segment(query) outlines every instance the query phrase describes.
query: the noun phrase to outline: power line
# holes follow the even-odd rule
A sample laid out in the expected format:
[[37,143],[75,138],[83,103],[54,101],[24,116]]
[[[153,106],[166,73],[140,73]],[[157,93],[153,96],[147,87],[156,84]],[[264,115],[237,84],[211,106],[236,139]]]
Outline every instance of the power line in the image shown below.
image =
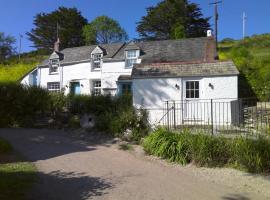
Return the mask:
[[216,1],[209,4],[210,5],[214,5],[214,13],[215,29],[215,33],[216,45],[217,50],[218,48],[218,17],[219,19],[218,10],[218,5],[222,3],[222,1],[220,1],[214,0]]
[[242,26],[243,30],[243,40],[246,36],[246,26],[247,16],[245,12],[243,12],[242,21],[243,19],[242,24],[243,22],[243,28]]

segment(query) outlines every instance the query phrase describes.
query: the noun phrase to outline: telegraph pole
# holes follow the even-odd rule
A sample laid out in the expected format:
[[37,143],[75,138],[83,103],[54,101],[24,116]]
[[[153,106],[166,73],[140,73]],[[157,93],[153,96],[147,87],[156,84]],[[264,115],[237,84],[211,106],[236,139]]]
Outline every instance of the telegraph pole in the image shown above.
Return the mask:
[[214,0],[216,1],[212,3],[210,3],[210,5],[214,5],[214,13],[215,29],[215,33],[216,47],[218,50],[218,17],[219,19],[218,10],[218,4],[220,4],[223,2],[221,1]]
[[21,42],[23,37],[24,36],[20,34],[19,37],[19,61],[20,63],[21,55],[21,49],[22,45]]
[[243,18],[242,16],[243,24],[243,40],[246,36],[246,24],[247,16],[245,12],[243,12]]

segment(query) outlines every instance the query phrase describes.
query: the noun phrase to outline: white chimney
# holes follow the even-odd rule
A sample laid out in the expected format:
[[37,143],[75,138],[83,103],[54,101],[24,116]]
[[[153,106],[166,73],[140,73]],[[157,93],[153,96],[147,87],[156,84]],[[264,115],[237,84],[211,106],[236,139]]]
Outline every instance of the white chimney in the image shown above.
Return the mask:
[[207,37],[212,37],[212,30],[207,30]]

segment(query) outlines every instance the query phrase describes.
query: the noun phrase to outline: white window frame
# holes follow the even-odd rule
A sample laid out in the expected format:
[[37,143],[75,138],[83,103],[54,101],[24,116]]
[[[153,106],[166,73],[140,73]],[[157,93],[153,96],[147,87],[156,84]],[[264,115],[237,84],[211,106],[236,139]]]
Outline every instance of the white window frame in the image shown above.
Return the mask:
[[50,92],[60,92],[60,82],[47,82],[47,90]]
[[49,74],[57,74],[58,72],[58,71],[60,64],[59,63],[59,59],[55,58],[54,59],[50,59]]
[[[198,80],[187,80],[189,81],[185,81],[185,99],[199,99],[201,95],[200,92],[201,91],[200,88],[200,81]],[[188,88],[188,85],[189,83],[193,84],[193,86],[191,85],[190,84]],[[195,84],[198,83],[197,85]],[[199,87],[196,87],[197,86]]]
[[101,68],[103,54],[101,53],[94,53],[96,54],[92,54],[92,62],[93,70],[100,70]]
[[93,80],[92,84],[93,82],[93,95],[96,96],[100,96],[102,93],[102,89],[101,80]]
[[[136,64],[138,61],[138,55],[139,53],[138,52],[140,51],[136,50],[126,50],[125,56],[126,58],[126,68],[132,68],[134,64]],[[135,51],[135,54],[131,55],[129,54],[132,52],[134,53]]]

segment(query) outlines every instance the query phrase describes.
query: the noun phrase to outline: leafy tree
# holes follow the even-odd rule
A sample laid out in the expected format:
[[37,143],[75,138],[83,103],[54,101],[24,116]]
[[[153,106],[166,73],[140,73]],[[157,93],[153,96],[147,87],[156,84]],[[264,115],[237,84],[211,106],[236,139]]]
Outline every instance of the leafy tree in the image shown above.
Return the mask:
[[[59,7],[58,9],[48,14],[42,13],[36,15],[34,21],[35,28],[28,32],[27,34],[30,40],[34,43],[34,47],[40,49],[44,49],[48,50],[52,49],[57,39],[57,28],[59,31],[59,36],[61,44],[59,48],[64,48],[80,46],[85,44],[82,34],[82,29],[87,23],[87,21],[76,8],[71,8]],[[56,27],[58,23],[58,28]]]
[[143,39],[157,40],[166,39],[176,39],[186,37],[197,37],[206,36],[207,29],[210,29],[209,20],[211,18],[204,18],[202,14],[201,10],[197,4],[191,3],[187,0],[164,0],[156,5],[158,6],[147,8],[147,15],[142,17],[141,21],[137,23],[137,30]]
[[102,44],[113,43],[125,41],[128,39],[128,36],[124,29],[123,29],[117,21],[113,19],[106,16],[100,16],[96,18],[90,23],[83,28],[83,35],[87,44],[97,44],[95,43]]
[[14,54],[15,52],[15,50],[13,46],[16,41],[17,40],[13,37],[8,35],[7,36],[2,32],[0,32],[0,62],[2,62],[8,57]]

